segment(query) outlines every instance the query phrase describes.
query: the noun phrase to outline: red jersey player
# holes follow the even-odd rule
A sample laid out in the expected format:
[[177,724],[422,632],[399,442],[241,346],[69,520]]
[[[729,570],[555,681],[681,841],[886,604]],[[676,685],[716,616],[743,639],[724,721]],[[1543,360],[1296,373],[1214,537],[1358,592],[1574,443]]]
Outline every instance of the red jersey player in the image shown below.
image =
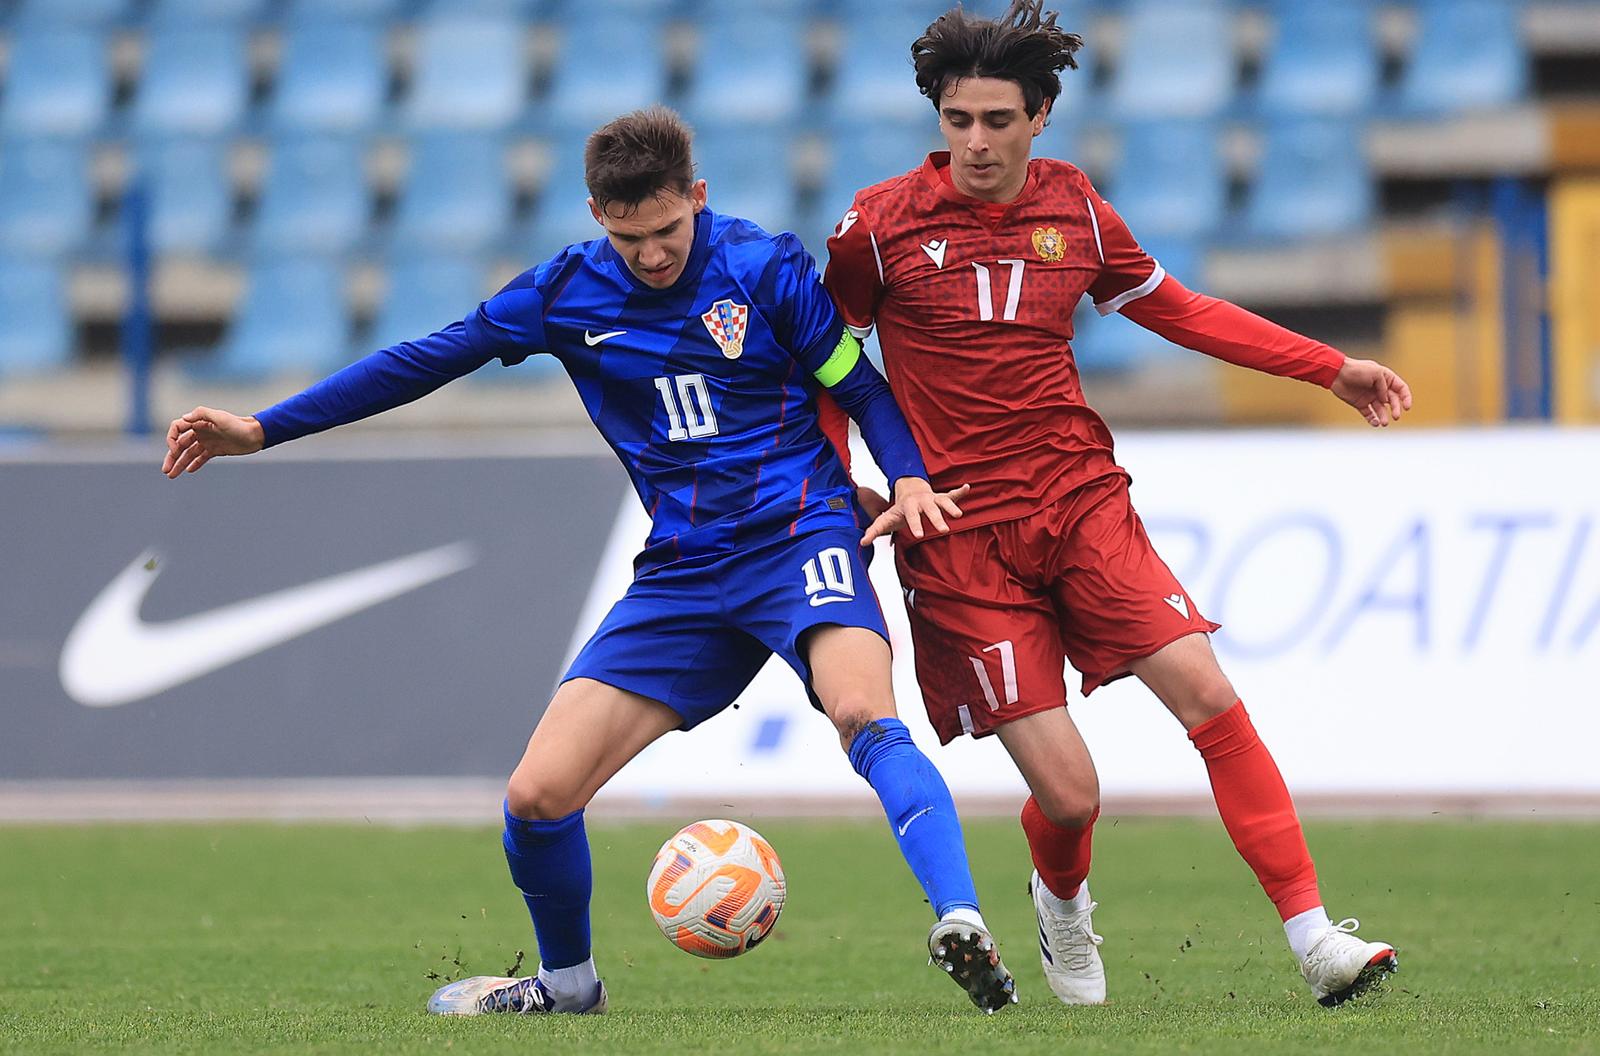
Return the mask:
[[1060,30],[1039,0],[1015,0],[1005,17],[983,21],[956,9],[937,19],[911,48],[919,88],[934,104],[950,152],[935,153],[914,170],[858,192],[832,238],[825,284],[858,337],[877,329],[890,382],[925,456],[936,491],[974,482],[952,534],[899,546],[896,556],[914,638],[917,674],[933,725],[943,741],[997,734],[1032,791],[1021,815],[1036,871],[1031,879],[1046,979],[1065,1003],[1103,1002],[1106,987],[1086,880],[1100,791],[1092,760],[1065,707],[1064,659],[1082,672],[1084,693],[1126,674],[1137,675],[1181,722],[1204,759],[1224,827],[1284,919],[1288,941],[1316,998],[1331,1006],[1370,987],[1397,964],[1392,946],[1357,939],[1354,920],[1334,925],[1324,909],[1313,864],[1285,783],[1210,649],[1210,623],[1156,553],[1129,501],[1128,476],[1114,460],[1110,431],[1085,401],[1070,348],[1073,308],[1086,292],[1103,314],[1118,311],[1169,340],[1240,365],[1328,387],[1375,425],[1386,425],[1410,406],[1409,390],[1393,372],[1272,324],[1234,305],[1188,291],[1142,250],[1121,219],[1074,165],[1029,155],[1081,40]]

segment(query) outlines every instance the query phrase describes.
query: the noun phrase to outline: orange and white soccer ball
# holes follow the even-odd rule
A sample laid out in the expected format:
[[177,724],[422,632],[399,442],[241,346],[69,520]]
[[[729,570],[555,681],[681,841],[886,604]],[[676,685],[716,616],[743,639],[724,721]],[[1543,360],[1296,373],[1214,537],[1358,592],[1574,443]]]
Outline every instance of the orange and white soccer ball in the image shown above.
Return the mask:
[[729,820],[704,820],[685,826],[660,848],[650,872],[646,890],[651,911],[662,933],[680,949],[705,958],[731,958],[755,947],[773,931],[785,902],[786,883],[778,856],[768,842],[748,826]]

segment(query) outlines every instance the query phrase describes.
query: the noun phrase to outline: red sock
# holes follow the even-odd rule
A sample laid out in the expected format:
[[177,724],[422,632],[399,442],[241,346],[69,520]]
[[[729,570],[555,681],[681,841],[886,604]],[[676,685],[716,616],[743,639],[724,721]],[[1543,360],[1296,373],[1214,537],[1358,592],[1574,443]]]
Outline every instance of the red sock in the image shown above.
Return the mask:
[[1188,735],[1206,762],[1218,810],[1230,837],[1284,920],[1322,904],[1314,867],[1289,793],[1270,753],[1259,738],[1241,702],[1236,702],[1228,711],[1192,729]]
[[1064,901],[1075,897],[1088,874],[1090,866],[1093,824],[1100,814],[1098,806],[1086,824],[1079,828],[1065,828],[1057,825],[1045,815],[1034,797],[1030,795],[1021,812],[1021,823],[1027,838],[1034,864],[1049,891]]

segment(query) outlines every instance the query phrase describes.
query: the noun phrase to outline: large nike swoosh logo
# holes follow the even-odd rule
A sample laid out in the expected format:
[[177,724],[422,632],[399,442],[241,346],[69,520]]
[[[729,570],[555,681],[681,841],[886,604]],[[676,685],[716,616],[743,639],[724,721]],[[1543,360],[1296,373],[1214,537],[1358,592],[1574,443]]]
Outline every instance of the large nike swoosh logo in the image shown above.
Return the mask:
[[67,636],[60,659],[59,677],[69,697],[88,707],[111,707],[150,697],[467,568],[477,559],[467,543],[455,543],[162,623],[146,623],[138,613],[159,572],[153,551],[139,555],[92,601]]
[[626,330],[620,330],[598,334],[593,334],[585,329],[584,338],[586,345],[593,347],[598,345],[607,340],[626,334]]
[[855,598],[848,596],[840,596],[836,595],[828,596],[813,595],[809,599],[809,605],[812,607],[819,607],[828,603],[853,601]]

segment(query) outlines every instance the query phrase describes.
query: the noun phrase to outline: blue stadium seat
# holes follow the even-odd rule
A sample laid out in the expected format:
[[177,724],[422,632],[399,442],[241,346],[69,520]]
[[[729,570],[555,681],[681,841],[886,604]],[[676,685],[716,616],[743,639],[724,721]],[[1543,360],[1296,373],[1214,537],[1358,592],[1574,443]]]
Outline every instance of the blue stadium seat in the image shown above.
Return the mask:
[[355,19],[379,22],[393,21],[408,5],[408,0],[287,0],[287,9],[284,14],[285,24],[293,25],[302,21],[325,22],[331,20]]
[[585,133],[616,115],[662,101],[668,77],[664,49],[664,19],[648,15],[620,16],[606,10],[568,18],[563,29],[561,49],[555,69],[548,110],[557,130],[577,134]]
[[472,258],[428,255],[408,256],[393,258],[387,270],[388,285],[368,339],[358,354],[426,336],[468,316],[491,291],[486,290],[484,270],[480,262]]
[[97,132],[105,116],[112,92],[110,68],[105,37],[98,31],[75,28],[53,28],[19,31],[10,42],[10,58],[0,99],[0,132],[12,135],[82,136]]
[[69,253],[82,246],[88,237],[93,219],[93,198],[88,177],[89,149],[83,141],[8,139],[0,143],[0,251],[44,257]]
[[1511,0],[1421,0],[1418,9],[1418,29],[1415,47],[1400,86],[1400,104],[1406,112],[1419,115],[1442,114],[1470,109],[1510,105],[1525,97],[1529,83],[1529,63],[1520,30],[1521,5]]
[[233,195],[228,175],[226,144],[216,140],[177,140],[164,142],[143,142],[138,148],[141,173],[149,198],[149,237],[152,250],[159,254],[181,253],[211,255],[221,250],[230,228],[233,208]]
[[245,110],[249,80],[244,31],[237,27],[162,26],[149,31],[142,78],[133,109],[134,129],[143,135],[223,135],[235,130]]
[[1369,111],[1377,100],[1381,61],[1375,30],[1376,10],[1371,0],[1341,0],[1337,3],[1306,3],[1301,0],[1277,0],[1272,9],[1275,33],[1264,62],[1257,99],[1261,112],[1274,115],[1352,115]]
[[716,211],[748,219],[775,233],[795,228],[795,197],[791,152],[795,137],[789,128],[769,126],[743,126],[731,125],[713,126],[696,137],[695,152],[698,173],[708,181],[709,206]]
[[910,45],[926,28],[929,22],[923,11],[889,7],[863,7],[847,10],[841,21],[842,39],[832,85],[829,113],[835,124],[853,124],[878,121],[930,123],[937,119],[931,103],[918,92],[910,59]]
[[1235,55],[1232,7],[1209,0],[1192,0],[1179,6],[1154,0],[1138,0],[1130,5],[1124,20],[1123,42],[1110,98],[1115,114],[1124,119],[1156,119],[1174,117],[1201,117],[1215,115],[1231,102],[1235,86]]
[[467,253],[488,249],[506,236],[512,225],[513,198],[505,162],[505,143],[499,136],[442,133],[413,140],[410,169],[401,193],[393,232],[394,246],[399,249],[422,252],[445,250]]
[[123,23],[132,16],[135,0],[20,0],[14,16],[15,23],[20,26],[53,25],[71,25],[104,27]]
[[912,124],[839,128],[829,138],[830,163],[818,205],[831,227],[848,208],[856,191],[920,166],[928,152],[943,149],[944,144],[933,121],[931,109],[926,121]]
[[285,138],[272,146],[250,240],[254,250],[264,254],[341,254],[353,248],[364,234],[371,210],[364,175],[364,142],[353,138]]
[[800,15],[753,11],[697,20],[698,44],[686,107],[687,116],[697,129],[708,128],[715,122],[790,122],[799,117],[808,97],[809,75],[805,43],[806,26]]
[[60,271],[53,265],[31,260],[0,257],[0,376],[46,371],[67,366],[71,360],[72,340],[70,316]]
[[260,379],[284,372],[324,373],[347,361],[347,329],[342,271],[328,260],[305,258],[258,263],[249,273],[247,289],[215,361],[196,365],[195,370],[202,375],[240,381]]
[[[1072,344],[1075,360],[1080,370],[1086,374],[1126,372],[1198,354],[1169,342],[1118,313],[1101,317],[1089,297],[1084,297],[1074,315],[1075,336]],[[1197,244],[1182,239],[1146,240],[1143,244],[1170,274],[1192,289],[1199,284],[1200,253]]]
[[277,130],[341,133],[359,132],[375,126],[382,110],[387,79],[382,30],[377,24],[357,21],[304,21],[290,23],[285,33],[283,57],[269,119]]
[[152,23],[187,25],[210,23],[249,24],[262,18],[272,0],[153,0],[147,16]]
[[1212,234],[1222,226],[1227,194],[1227,179],[1219,146],[1221,128],[1211,121],[1134,122],[1124,127],[1122,156],[1109,183],[1108,196],[1138,239],[1146,236],[1197,238]]
[[416,71],[409,96],[402,109],[402,119],[409,128],[423,130],[466,129],[488,130],[505,128],[521,114],[528,81],[524,60],[524,33],[522,24],[512,19],[483,16],[441,18],[420,23]]
[[567,245],[603,237],[604,232],[591,215],[587,204],[588,192],[585,184],[581,140],[561,139],[552,144],[554,160],[543,181],[531,230],[523,242],[528,265],[548,259]]
[[1262,158],[1246,210],[1245,227],[1247,234],[1261,239],[1289,239],[1350,234],[1370,224],[1375,210],[1375,184],[1362,147],[1361,125],[1351,121],[1305,119],[1270,124],[1265,131]]

